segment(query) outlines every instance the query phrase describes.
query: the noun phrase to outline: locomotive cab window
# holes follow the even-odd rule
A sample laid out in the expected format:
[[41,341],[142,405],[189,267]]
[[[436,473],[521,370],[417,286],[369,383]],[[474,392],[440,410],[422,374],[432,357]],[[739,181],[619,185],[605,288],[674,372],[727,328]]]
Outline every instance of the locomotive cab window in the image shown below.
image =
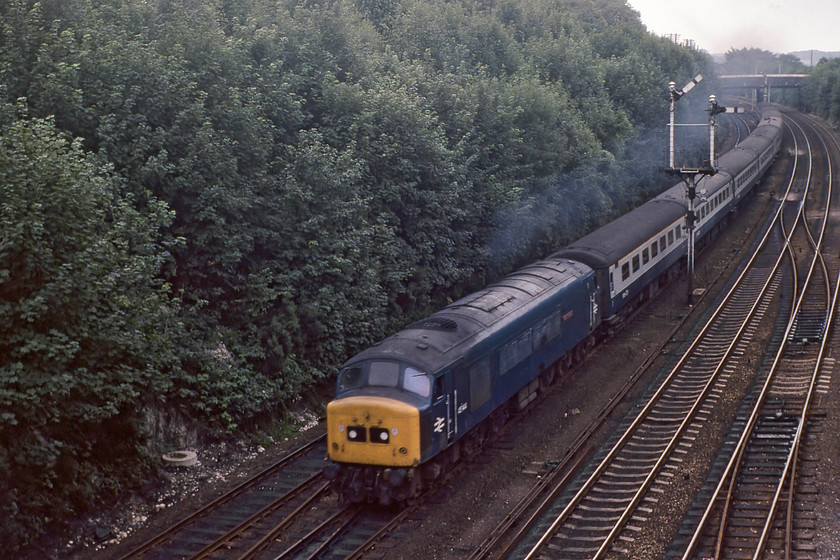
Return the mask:
[[363,371],[361,366],[353,366],[344,369],[340,372],[338,380],[338,391],[345,391],[361,387],[363,384]]
[[374,386],[397,387],[399,382],[399,374],[400,367],[398,363],[392,362],[377,361],[370,363],[368,377],[368,384]]
[[[345,368],[339,374],[337,390],[340,392],[344,392],[365,387],[378,387],[395,388],[410,392],[422,398],[427,399],[432,395],[432,378],[424,372],[413,367],[396,361],[375,360]],[[441,394],[443,391],[443,377],[439,381]]]
[[404,375],[403,388],[422,397],[427,397],[430,395],[431,387],[431,382],[428,376],[424,373],[411,367],[406,367]]

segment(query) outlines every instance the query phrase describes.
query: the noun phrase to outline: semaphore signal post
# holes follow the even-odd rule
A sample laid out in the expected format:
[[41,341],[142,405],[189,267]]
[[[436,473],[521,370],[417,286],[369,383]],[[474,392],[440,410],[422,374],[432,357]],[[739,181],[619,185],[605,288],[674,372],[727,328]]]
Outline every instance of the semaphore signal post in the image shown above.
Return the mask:
[[[669,83],[670,104],[669,135],[669,166],[663,169],[664,172],[679,176],[686,186],[686,196],[687,204],[685,220],[685,228],[687,232],[687,297],[689,306],[693,305],[694,301],[695,226],[697,219],[695,211],[695,205],[697,197],[697,183],[705,176],[710,176],[716,174],[715,139],[715,118],[716,114],[743,112],[743,108],[737,107],[725,107],[718,105],[715,94],[710,95],[709,116],[709,160],[704,165],[695,167],[675,167],[675,112],[676,102],[698,84],[703,78],[702,74],[698,74],[680,90],[676,89],[674,81]],[[708,126],[700,123],[680,126]]]

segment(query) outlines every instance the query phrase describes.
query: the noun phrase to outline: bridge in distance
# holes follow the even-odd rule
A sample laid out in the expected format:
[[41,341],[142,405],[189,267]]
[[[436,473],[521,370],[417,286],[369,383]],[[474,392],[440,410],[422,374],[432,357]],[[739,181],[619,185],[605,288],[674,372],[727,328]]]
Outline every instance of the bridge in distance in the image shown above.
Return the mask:
[[773,88],[801,88],[810,76],[807,74],[735,74],[718,76],[722,90],[731,93],[748,91],[754,99],[770,100],[770,93]]

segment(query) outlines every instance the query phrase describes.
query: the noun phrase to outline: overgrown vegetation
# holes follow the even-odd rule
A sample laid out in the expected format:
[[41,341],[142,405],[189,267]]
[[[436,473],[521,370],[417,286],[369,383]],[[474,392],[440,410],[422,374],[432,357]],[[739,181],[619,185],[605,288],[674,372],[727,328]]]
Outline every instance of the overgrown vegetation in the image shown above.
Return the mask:
[[0,5],[0,310],[0,474],[2,481],[0,541],[15,551],[63,519],[113,498],[147,475],[145,414],[150,410],[172,410],[216,433],[232,432],[292,402],[315,383],[330,379],[345,358],[404,324],[530,260],[549,253],[657,190],[669,79],[683,83],[697,71],[709,74],[708,58],[647,34],[634,12],[621,0],[453,0],[41,0],[1,0]]
[[803,104],[807,109],[835,126],[840,126],[840,58],[829,59],[822,59],[810,72],[811,76],[806,83],[803,94]]

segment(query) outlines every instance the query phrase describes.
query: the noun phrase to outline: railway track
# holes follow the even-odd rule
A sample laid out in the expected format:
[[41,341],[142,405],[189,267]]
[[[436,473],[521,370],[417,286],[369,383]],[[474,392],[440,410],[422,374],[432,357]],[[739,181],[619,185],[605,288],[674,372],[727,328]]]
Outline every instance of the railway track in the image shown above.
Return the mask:
[[[684,558],[772,558],[813,557],[817,552],[813,540],[816,530],[813,512],[818,451],[806,438],[821,429],[821,420],[825,413],[818,405],[820,395],[826,393],[833,362],[827,355],[829,350],[827,333],[837,303],[838,269],[836,258],[831,258],[834,272],[830,273],[824,249],[836,246],[840,236],[835,229],[827,231],[829,201],[832,195],[833,170],[829,158],[817,181],[825,199],[811,215],[821,215],[818,221],[803,219],[805,238],[792,245],[791,256],[797,276],[805,275],[801,288],[797,291],[790,321],[784,333],[785,342],[778,350],[749,406],[744,406],[730,434],[727,448],[709,481],[717,481],[713,491],[708,483],[697,505],[705,504],[701,514],[696,508],[688,516],[672,546],[670,556]],[[822,145],[820,152],[829,153],[829,146]],[[800,257],[810,249],[809,259]]]
[[325,485],[322,475],[324,437],[320,437],[302,446],[271,466],[177,523],[169,527],[124,556],[119,560],[143,560],[206,557],[211,553],[224,547],[249,525],[277,514],[291,507],[303,497]]
[[[674,487],[689,476],[683,461],[702,438],[707,440],[708,420],[723,413],[722,401],[733,401],[732,390],[750,402],[750,383],[758,364],[749,363],[748,346],[769,346],[786,358],[783,369],[792,373],[776,377],[768,402],[784,403],[784,407],[767,408],[767,432],[754,438],[754,450],[765,450],[767,457],[777,453],[761,444],[791,442],[791,428],[781,426],[778,419],[790,416],[792,401],[789,393],[802,388],[802,362],[813,363],[814,357],[802,354],[816,349],[815,341],[825,332],[828,307],[828,275],[819,258],[795,259],[806,247],[818,247],[824,226],[816,228],[817,237],[801,225],[813,220],[813,211],[806,220],[796,200],[806,200],[807,190],[797,197],[795,191],[811,183],[807,178],[791,183],[773,223],[789,225],[770,228],[756,255],[710,321],[656,393],[592,464],[576,476],[569,466],[551,491],[534,515],[525,522],[514,513],[496,529],[498,533],[513,532],[511,527],[520,527],[516,535],[503,537],[510,543],[496,558],[559,558],[640,557],[640,542],[646,537],[644,529],[674,497]],[[790,302],[795,294],[804,294],[778,323],[768,311],[781,300]],[[784,260],[815,263],[804,267],[807,290],[794,283],[803,265],[791,269]],[[493,535],[471,558],[487,558],[497,539]],[[807,455],[803,455],[805,468],[799,470],[800,488],[809,489]],[[807,523],[801,522],[797,541],[807,536]],[[744,423],[731,411],[733,425]],[[826,216],[827,202],[822,202],[821,216]],[[739,522],[720,524],[734,529]],[[761,457],[761,451],[750,451],[752,457]],[[518,509],[533,511],[533,504]],[[742,471],[754,475],[760,469]]]
[[[829,339],[833,305],[832,279],[839,265],[819,256],[821,243],[840,244],[825,223],[830,194],[805,211],[804,201],[814,204],[806,180],[793,179],[759,249],[691,344],[686,342],[656,390],[629,415],[606,446],[596,448],[583,433],[565,459],[550,470],[471,558],[554,558],[663,557],[667,548],[667,558],[743,557],[744,549],[808,551],[814,528],[808,513],[808,495],[813,496],[817,452],[804,437],[821,428],[820,392],[825,390],[833,363],[824,346]],[[276,465],[119,560],[155,558],[257,558],[286,559],[388,558],[401,524],[416,508],[395,511],[347,506],[328,493],[320,471],[324,443],[315,442],[298,457]],[[685,518],[672,518],[674,538],[655,557],[642,553],[652,522],[667,515],[667,506],[685,486],[694,490],[676,500],[684,505]],[[775,357],[772,364],[755,363],[756,350],[770,348]],[[726,416],[730,428],[708,437],[709,425]],[[687,465],[699,455],[707,458],[706,465]],[[757,503],[771,513],[756,517]],[[831,178],[833,171],[822,170],[818,175]],[[780,319],[774,314],[777,307],[784,309]]]
[[319,437],[294,451],[276,463],[177,523],[167,528],[124,556],[120,560],[224,559],[321,560],[358,558],[413,511],[410,507],[401,511],[354,506],[340,502],[331,492],[322,472],[325,437]]

